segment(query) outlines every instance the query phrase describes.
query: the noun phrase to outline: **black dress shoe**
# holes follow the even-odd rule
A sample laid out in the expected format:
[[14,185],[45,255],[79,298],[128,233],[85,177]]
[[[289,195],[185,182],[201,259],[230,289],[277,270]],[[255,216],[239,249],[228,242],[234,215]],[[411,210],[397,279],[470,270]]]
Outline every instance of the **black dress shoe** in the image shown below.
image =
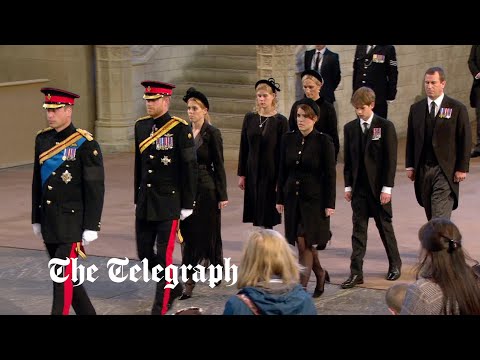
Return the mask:
[[400,278],[401,274],[401,272],[400,268],[391,268],[388,273],[386,279],[390,281],[394,281]]
[[343,289],[347,289],[352,288],[356,285],[359,284],[364,284],[363,275],[356,274],[352,274],[346,281],[341,284],[341,288]]
[[480,151],[476,150],[475,150],[471,153],[470,157],[472,158],[479,157],[480,155]]

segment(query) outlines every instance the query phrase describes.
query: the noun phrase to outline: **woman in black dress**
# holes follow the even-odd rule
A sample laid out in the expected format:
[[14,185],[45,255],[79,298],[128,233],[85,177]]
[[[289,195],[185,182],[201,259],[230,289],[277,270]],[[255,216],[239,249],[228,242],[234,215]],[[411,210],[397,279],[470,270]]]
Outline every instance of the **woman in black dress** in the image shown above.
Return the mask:
[[[221,236],[221,209],[228,204],[226,176],[224,165],[222,137],[220,131],[209,123],[209,103],[207,97],[202,93],[190,87],[183,99],[187,104],[188,117],[191,121],[197,157],[198,169],[198,175],[197,192],[194,207],[193,214],[180,223],[180,231],[183,241],[182,263],[194,267],[198,264],[205,266],[214,265],[212,266],[223,265],[222,241]],[[187,272],[189,278],[185,284],[185,290],[180,300],[190,298],[195,284],[191,277],[196,270],[191,270]]]
[[333,142],[329,135],[319,132],[313,127],[320,114],[320,109],[312,99],[305,98],[298,101],[297,116],[298,131],[289,132],[283,136],[277,194],[277,209],[280,213],[285,211],[285,232],[288,242],[293,245],[297,244],[299,253],[299,262],[305,268],[300,278],[300,282],[306,289],[312,269],[316,277],[316,286],[313,296],[318,297],[323,294],[325,281],[329,281],[328,272],[322,268],[318,257],[317,250],[324,250],[331,236],[330,229],[330,216],[334,213],[336,190],[335,152]]
[[248,112],[245,116],[242,128],[239,155],[238,172],[239,180],[238,185],[240,189],[245,191],[244,196],[243,223],[251,223],[255,226],[271,229],[276,225],[281,223],[281,216],[275,208],[276,198],[276,186],[278,174],[281,138],[288,129],[288,122],[286,117],[278,113],[276,109],[277,101],[276,95],[280,88],[273,78],[259,80],[255,85],[256,95],[256,108],[254,112]]
[[[331,136],[335,149],[335,158],[336,160],[339,152],[339,138],[337,124],[337,117],[335,109],[333,105],[320,96],[320,92],[323,85],[323,78],[316,70],[306,70],[302,72],[301,76],[305,97],[312,99],[318,106],[320,110],[319,120],[315,122],[315,128],[317,131],[325,133]],[[298,130],[297,121],[297,111],[298,101],[292,105],[289,121],[289,130]]]

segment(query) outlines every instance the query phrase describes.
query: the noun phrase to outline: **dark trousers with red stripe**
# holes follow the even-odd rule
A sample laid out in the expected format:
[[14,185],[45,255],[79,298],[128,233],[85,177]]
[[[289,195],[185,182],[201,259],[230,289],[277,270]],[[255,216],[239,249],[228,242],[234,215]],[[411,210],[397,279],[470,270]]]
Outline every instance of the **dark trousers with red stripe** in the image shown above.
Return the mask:
[[[137,253],[140,260],[148,259],[148,266],[150,270],[159,264],[163,269],[172,264],[173,260],[173,253],[175,244],[176,232],[178,225],[178,220],[160,221],[149,221],[142,219],[136,218],[136,231]],[[180,283],[173,289],[165,289],[166,282],[164,272],[156,274],[161,280],[157,283],[155,297],[152,309],[152,315],[163,315],[167,312],[175,298],[180,296],[182,291],[182,287]]]
[[[66,266],[61,266],[57,265],[55,270],[57,274],[63,274],[64,277],[69,275],[69,279],[62,283],[53,282],[53,300],[51,314],[54,315],[68,315],[71,305],[77,315],[96,315],[96,312],[83,285],[74,286],[74,284],[71,280],[72,276],[72,265],[70,261],[70,264]],[[77,254],[75,250],[76,243],[69,243],[67,244],[45,244],[50,257],[51,258],[58,258],[63,260],[66,258],[77,258]]]

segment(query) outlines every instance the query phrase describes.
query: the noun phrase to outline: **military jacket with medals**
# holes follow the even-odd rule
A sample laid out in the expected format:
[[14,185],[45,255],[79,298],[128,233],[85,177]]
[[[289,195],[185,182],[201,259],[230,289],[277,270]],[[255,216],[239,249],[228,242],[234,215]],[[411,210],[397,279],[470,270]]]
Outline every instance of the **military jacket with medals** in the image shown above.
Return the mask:
[[[158,118],[154,119],[149,116],[138,119],[135,125],[135,164],[134,187],[134,201],[136,205],[136,214],[137,218],[153,221],[163,221],[179,219],[181,209],[193,209],[197,183],[197,166],[196,155],[191,127],[189,123],[182,119],[171,116],[168,112]],[[151,142],[155,135],[163,132],[165,133]],[[166,127],[171,128],[165,132]]]
[[59,132],[49,128],[39,132],[35,141],[35,153],[32,189],[32,223],[41,223],[42,236],[45,243],[71,243],[81,241],[83,230],[99,231],[104,200],[104,174],[103,159],[100,147],[90,134],[84,130],[75,128],[71,123],[67,128]]

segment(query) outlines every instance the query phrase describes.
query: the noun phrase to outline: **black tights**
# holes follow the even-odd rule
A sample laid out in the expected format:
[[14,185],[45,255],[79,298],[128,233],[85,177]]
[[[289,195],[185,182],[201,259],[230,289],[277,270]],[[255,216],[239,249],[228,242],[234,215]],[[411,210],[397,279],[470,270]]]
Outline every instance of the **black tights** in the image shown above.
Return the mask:
[[312,246],[310,247],[307,246],[304,237],[297,237],[297,243],[299,254],[299,262],[305,269],[301,272],[300,277],[300,283],[306,290],[311,273],[312,269],[316,278],[316,288],[320,288],[322,286],[324,271],[320,263],[318,256],[318,252],[316,248]]

